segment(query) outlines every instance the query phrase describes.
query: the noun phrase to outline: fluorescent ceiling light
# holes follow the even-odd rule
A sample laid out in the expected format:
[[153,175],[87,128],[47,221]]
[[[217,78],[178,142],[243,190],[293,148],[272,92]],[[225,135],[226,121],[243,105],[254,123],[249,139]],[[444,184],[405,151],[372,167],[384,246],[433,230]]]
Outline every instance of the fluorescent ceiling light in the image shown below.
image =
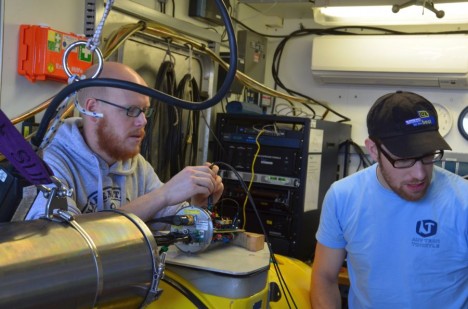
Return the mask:
[[434,5],[437,10],[443,10],[446,15],[442,18],[437,18],[435,13],[421,6],[415,5],[400,9],[398,13],[392,13],[392,5],[380,6],[365,6],[333,7],[319,7],[313,8],[314,21],[320,24],[329,26],[352,25],[411,25],[434,24],[449,24],[466,23],[468,19],[468,2],[461,3],[443,3]]

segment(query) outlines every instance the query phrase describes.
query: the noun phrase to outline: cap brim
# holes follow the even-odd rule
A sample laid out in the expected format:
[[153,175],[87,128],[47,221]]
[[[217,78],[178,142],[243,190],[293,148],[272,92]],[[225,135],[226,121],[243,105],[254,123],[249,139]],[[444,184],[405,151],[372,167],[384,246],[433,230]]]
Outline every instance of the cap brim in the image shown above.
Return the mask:
[[451,148],[438,131],[428,131],[424,132],[421,132],[383,139],[381,141],[390,152],[396,156],[403,158],[417,157],[422,155],[431,153],[438,150],[451,150]]

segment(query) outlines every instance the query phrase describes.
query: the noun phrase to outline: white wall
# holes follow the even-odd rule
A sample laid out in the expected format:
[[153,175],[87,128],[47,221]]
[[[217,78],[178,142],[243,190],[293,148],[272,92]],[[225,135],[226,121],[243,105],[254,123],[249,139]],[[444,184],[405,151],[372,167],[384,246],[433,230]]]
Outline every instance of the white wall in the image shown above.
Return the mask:
[[1,22],[3,26],[3,30],[1,43],[1,84],[0,107],[10,119],[16,117],[25,111],[35,107],[45,101],[61,89],[65,85],[55,82],[40,82],[32,83],[22,76],[18,75],[17,71],[19,34],[19,28],[21,24],[36,25],[45,25],[57,30],[82,34],[84,30],[84,1],[68,0],[2,0],[0,4],[2,8]]

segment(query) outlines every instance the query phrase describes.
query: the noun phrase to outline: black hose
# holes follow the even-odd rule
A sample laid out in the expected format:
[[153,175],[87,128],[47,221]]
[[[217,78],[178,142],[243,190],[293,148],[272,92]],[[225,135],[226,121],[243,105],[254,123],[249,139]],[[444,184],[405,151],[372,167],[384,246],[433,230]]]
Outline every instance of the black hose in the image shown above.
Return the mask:
[[144,86],[131,82],[114,79],[106,79],[102,78],[88,79],[77,81],[63,88],[54,98],[45,112],[36,134],[31,140],[32,144],[38,147],[41,143],[47,131],[49,123],[53,118],[59,105],[71,94],[81,89],[89,87],[107,87],[118,88],[137,92],[144,95],[154,98],[167,104],[185,109],[194,110],[202,110],[207,109],[215,105],[223,99],[229,91],[236,74],[237,68],[237,46],[235,34],[229,14],[222,0],[216,0],[215,2],[226,28],[228,35],[229,47],[230,51],[229,68],[226,77],[218,91],[213,97],[202,102],[194,104],[193,102],[185,101]]

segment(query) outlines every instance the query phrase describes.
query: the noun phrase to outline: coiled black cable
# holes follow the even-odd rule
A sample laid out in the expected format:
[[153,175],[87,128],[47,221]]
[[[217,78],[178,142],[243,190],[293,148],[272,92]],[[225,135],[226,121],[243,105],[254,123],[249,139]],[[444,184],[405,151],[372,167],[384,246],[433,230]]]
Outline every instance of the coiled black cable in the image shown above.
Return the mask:
[[[142,143],[142,148],[141,153],[145,158],[154,168],[156,172],[162,181],[168,181],[174,174],[171,173],[172,157],[178,153],[178,147],[173,147],[177,144],[177,129],[174,124],[178,125],[179,121],[178,108],[173,106],[169,106],[156,99],[152,99],[151,104],[156,112],[148,120],[145,130],[147,133]],[[176,65],[171,61],[163,61],[159,69],[157,74],[154,88],[168,95],[174,96],[176,91],[176,79],[174,67]]]
[[[198,141],[199,119],[200,115],[199,111],[185,111],[180,110],[182,120],[182,125],[186,127],[181,127],[180,151],[177,156],[177,170],[180,170],[183,166],[190,165],[194,165],[196,162],[196,151],[198,147]],[[200,92],[196,79],[190,74],[185,74],[177,86],[176,95],[178,98],[185,99],[195,102],[201,101]]]

